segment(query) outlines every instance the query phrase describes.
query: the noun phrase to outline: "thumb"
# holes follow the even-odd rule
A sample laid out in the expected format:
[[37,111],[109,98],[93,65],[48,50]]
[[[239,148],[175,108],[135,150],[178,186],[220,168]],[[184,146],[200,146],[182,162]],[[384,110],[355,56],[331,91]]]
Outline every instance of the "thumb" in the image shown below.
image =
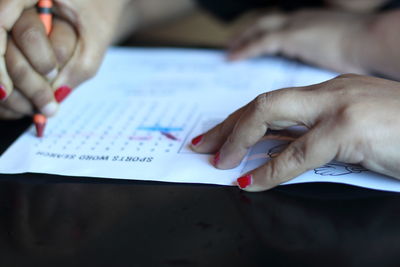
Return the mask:
[[78,42],[74,52],[71,58],[67,62],[60,72],[56,80],[54,81],[53,86],[54,88],[58,88],[66,86],[70,88],[75,88],[85,81],[93,77],[96,73],[101,63],[107,47],[95,43],[95,41],[89,41],[80,39]]

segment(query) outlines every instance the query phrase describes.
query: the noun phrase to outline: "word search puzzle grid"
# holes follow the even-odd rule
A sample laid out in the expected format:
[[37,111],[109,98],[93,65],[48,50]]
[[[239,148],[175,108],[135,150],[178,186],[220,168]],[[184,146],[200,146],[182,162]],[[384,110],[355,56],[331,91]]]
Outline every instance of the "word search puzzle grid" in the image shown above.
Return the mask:
[[[181,148],[198,117],[198,107],[189,103],[167,103],[159,101],[138,101],[128,100],[119,101],[118,105],[111,101],[83,103],[70,112],[59,115],[64,117],[63,121],[49,122],[46,131],[46,137],[41,139],[35,138],[35,148],[41,150],[61,153],[69,151],[85,151],[95,155],[106,155],[112,153],[121,154],[177,153]],[[34,135],[33,129],[29,132]]]

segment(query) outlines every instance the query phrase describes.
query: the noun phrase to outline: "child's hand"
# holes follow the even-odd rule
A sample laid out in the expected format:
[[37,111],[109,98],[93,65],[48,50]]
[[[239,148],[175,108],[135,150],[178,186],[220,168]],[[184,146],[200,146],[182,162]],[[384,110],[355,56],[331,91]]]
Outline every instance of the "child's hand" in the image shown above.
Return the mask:
[[358,37],[364,32],[371,15],[366,14],[348,13],[341,11],[333,11],[321,9],[310,9],[288,14],[278,13],[272,13],[265,15],[254,24],[235,39],[234,39],[229,48],[229,59],[234,60],[240,60],[265,55],[272,55],[281,54],[288,57],[297,58],[305,62],[313,64],[341,72],[345,72],[366,73],[365,69],[361,68],[350,52],[355,44]]
[[335,159],[344,163],[359,164],[368,169],[400,179],[400,167],[399,163],[400,149],[400,83],[372,77],[355,75],[343,75],[323,83],[305,87],[283,89],[263,94],[247,105],[236,111],[223,122],[203,135],[196,138],[192,141],[193,150],[202,153],[217,153],[213,161],[216,168],[225,169],[236,167],[247,153],[249,148],[258,142],[265,134],[268,129],[278,130],[297,125],[303,125],[309,128],[308,132],[294,141],[276,157],[264,165],[252,171],[237,182],[248,191],[260,191],[269,189],[294,178],[307,171],[321,166]]

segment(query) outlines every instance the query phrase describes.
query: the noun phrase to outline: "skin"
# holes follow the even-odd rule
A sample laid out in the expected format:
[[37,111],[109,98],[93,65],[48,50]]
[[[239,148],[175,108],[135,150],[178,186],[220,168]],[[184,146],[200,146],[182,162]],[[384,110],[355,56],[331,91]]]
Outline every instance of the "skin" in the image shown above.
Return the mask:
[[[0,81],[7,93],[7,100],[0,102],[0,118],[13,119],[32,114],[34,110],[45,111],[49,104],[57,105],[54,99],[53,93],[58,87],[65,86],[74,88],[94,76],[100,65],[106,50],[113,38],[114,30],[117,26],[119,17],[128,0],[121,0],[116,2],[105,0],[87,0],[83,1],[77,0],[54,0],[55,12],[54,27],[49,37],[46,34],[44,28],[35,11],[34,7],[37,1],[14,0],[1,0],[0,5],[0,15],[4,15],[0,21],[3,26],[3,32],[0,38],[0,62]],[[58,108],[54,108],[49,112],[43,112],[48,116],[53,116]],[[55,78],[48,75],[56,73]],[[11,38],[6,36],[11,32]]]
[[291,58],[296,58],[308,63],[343,73],[378,74],[398,79],[400,78],[400,57],[396,51],[400,43],[400,36],[394,26],[400,24],[400,9],[378,14],[355,12],[348,12],[326,8],[324,9],[306,9],[287,14],[276,12],[271,12],[263,15],[251,26],[232,41],[229,48],[229,60],[242,60],[263,55],[272,55],[279,54]]
[[[48,37],[34,7],[37,1],[17,0],[0,0],[0,15],[7,13],[0,21],[8,22],[0,41],[7,44],[6,52],[0,55],[0,84],[6,89],[8,97],[5,101],[0,102],[0,119],[17,119],[27,115],[31,115],[37,110],[48,116],[52,116],[56,114],[58,106],[54,98],[54,91],[61,86],[75,88],[95,75],[100,65],[108,46],[113,42],[121,40],[139,28],[143,28],[160,23],[182,14],[186,14],[195,7],[194,2],[190,0],[121,0],[117,1],[99,0],[55,0],[53,30]],[[5,37],[7,32],[11,34],[9,38]],[[54,107],[49,110],[49,106]]]
[[215,153],[219,151],[219,160],[214,166],[220,169],[228,169],[236,167],[247,153],[249,148],[259,141],[265,134],[268,129],[281,130],[291,126],[298,125],[306,126],[309,131],[294,141],[281,153],[263,166],[251,171],[252,184],[244,190],[253,192],[267,190],[294,178],[307,171],[323,165],[333,160],[354,164],[359,164],[370,170],[400,179],[400,167],[398,157],[398,152],[400,148],[400,119],[398,115],[400,111],[400,83],[383,79],[359,75],[347,74],[323,83],[305,87],[289,88],[273,91],[260,95],[256,99],[232,114],[223,122],[204,134],[201,142],[197,145],[193,146],[193,150],[200,153]]
[[[44,28],[36,13],[36,9],[29,9],[24,12],[22,17],[16,24],[13,30],[14,38],[9,38],[7,47],[6,60],[8,72],[15,88],[1,105],[4,111],[0,113],[0,117],[10,119],[19,118],[26,115],[32,115],[35,109],[41,109],[50,103],[55,103],[51,82],[44,73],[48,73],[52,69],[63,68],[73,54],[78,38],[75,31],[71,25],[65,21],[60,19],[55,19],[53,23],[53,30],[48,39],[45,33]],[[50,116],[54,114],[45,114]]]
[[389,0],[336,0],[324,0],[325,4],[332,7],[350,11],[363,12],[370,12],[378,9],[389,2]]

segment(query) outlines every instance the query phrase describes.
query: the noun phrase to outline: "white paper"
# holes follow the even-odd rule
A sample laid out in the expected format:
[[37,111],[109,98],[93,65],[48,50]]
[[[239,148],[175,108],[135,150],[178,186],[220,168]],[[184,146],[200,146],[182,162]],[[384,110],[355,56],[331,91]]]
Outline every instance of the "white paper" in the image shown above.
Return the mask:
[[[33,126],[17,140],[0,158],[0,172],[11,174],[28,172],[90,177],[148,180],[172,182],[199,183],[233,185],[237,177],[265,162],[285,146],[285,141],[263,140],[252,149],[240,166],[231,170],[217,170],[209,162],[211,155],[194,154],[188,146],[192,138],[205,131],[222,120],[233,111],[250,101],[259,94],[270,90],[291,86],[302,86],[324,81],[331,78],[337,74],[277,58],[264,58],[233,64],[225,62],[223,53],[219,51],[171,49],[115,49],[110,50],[98,75],[73,93],[63,104],[59,114],[47,123],[44,139],[36,138]],[[330,163],[300,176],[287,183],[322,182],[337,182],[384,190],[400,192],[400,181],[371,172],[359,167],[335,163]]]

